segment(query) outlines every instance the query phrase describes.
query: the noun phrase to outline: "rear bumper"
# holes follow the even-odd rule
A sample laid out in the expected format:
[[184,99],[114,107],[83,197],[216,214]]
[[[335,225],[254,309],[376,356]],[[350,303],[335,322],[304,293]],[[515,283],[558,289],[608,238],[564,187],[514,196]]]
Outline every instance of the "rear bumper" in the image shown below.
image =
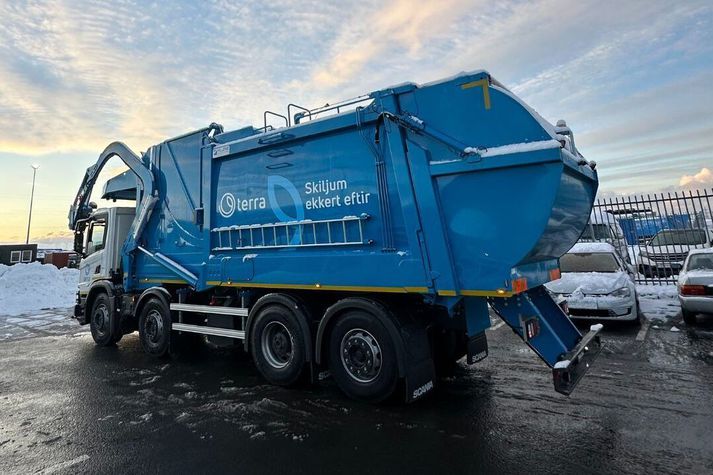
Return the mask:
[[601,351],[602,345],[598,334],[602,327],[601,325],[592,325],[589,332],[585,334],[575,348],[563,356],[562,360],[555,364],[553,368],[553,379],[555,390],[561,394],[568,395],[572,392],[578,383],[590,367]]
[[682,308],[686,311],[700,313],[708,313],[713,314],[713,296],[683,296],[679,295],[679,300]]

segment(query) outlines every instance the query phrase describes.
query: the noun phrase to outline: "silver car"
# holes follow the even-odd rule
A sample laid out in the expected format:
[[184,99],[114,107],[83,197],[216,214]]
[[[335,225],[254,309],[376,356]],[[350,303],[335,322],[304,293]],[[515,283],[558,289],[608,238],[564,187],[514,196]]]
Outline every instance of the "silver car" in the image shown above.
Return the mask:
[[612,245],[607,243],[578,243],[560,259],[561,278],[546,284],[547,289],[566,298],[569,309],[569,314],[572,318],[628,321],[634,323],[640,323],[640,313],[636,289],[631,269],[621,258]]
[[681,304],[683,319],[686,324],[694,324],[696,314],[701,313],[713,314],[713,248],[692,250],[689,254],[684,263],[682,271],[679,275],[677,285],[679,300]]

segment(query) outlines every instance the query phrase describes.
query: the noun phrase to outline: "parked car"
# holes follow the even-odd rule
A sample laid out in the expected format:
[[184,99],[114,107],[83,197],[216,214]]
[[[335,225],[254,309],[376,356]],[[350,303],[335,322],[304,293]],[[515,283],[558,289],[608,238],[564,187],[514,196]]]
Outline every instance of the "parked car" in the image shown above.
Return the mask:
[[619,254],[627,263],[631,262],[628,250],[627,241],[623,231],[616,218],[610,213],[599,210],[593,210],[590,216],[590,219],[586,227],[579,240],[581,242],[603,242],[611,244]]
[[688,324],[694,324],[696,314],[701,313],[713,314],[713,248],[692,250],[687,257],[677,281],[677,286],[684,322]]
[[578,243],[560,259],[561,278],[546,284],[548,290],[567,299],[569,314],[572,318],[640,322],[640,309],[632,269],[625,263],[612,245],[607,243]]
[[711,237],[705,229],[694,228],[692,229],[668,229],[659,231],[641,249],[639,267],[640,272],[647,277],[666,277],[678,274],[683,266],[684,261],[690,250],[711,247]]

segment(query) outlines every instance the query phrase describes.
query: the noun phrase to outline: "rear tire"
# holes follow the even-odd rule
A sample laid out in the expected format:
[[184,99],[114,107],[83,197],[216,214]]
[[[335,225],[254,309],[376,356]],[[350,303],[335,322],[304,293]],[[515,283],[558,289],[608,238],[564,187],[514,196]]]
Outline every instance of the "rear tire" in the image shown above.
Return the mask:
[[107,294],[103,292],[96,296],[92,305],[90,319],[90,328],[92,337],[97,345],[103,347],[113,345],[121,339],[122,334],[114,335],[114,330],[115,326],[113,321],[115,317],[112,313],[109,298]]
[[264,378],[272,384],[282,386],[291,386],[298,382],[303,375],[306,364],[306,337],[298,320],[294,313],[286,307],[276,304],[267,305],[259,311],[251,330],[249,346],[253,360],[257,368]]
[[170,311],[164,301],[158,298],[151,298],[143,307],[139,319],[139,328],[138,328],[141,345],[145,352],[151,355],[159,357],[165,356],[168,352],[170,343],[171,325],[171,320]]
[[695,325],[696,323],[696,314],[682,308],[682,312],[683,320],[686,325]]
[[376,403],[386,400],[394,393],[398,383],[398,365],[395,344],[387,329],[376,317],[362,310],[351,310],[341,316],[330,333],[329,346],[329,360],[332,376],[342,391],[350,397],[359,400]]

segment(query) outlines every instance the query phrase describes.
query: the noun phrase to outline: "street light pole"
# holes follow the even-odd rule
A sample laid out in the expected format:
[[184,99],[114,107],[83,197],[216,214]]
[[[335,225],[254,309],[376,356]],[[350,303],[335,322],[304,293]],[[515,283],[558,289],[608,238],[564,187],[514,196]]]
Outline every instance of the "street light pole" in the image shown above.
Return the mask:
[[39,168],[39,165],[30,165],[33,169],[33,176],[31,196],[30,202],[28,222],[26,241],[26,244],[29,244],[30,230],[32,214],[33,202],[34,197],[35,181],[37,169]]

